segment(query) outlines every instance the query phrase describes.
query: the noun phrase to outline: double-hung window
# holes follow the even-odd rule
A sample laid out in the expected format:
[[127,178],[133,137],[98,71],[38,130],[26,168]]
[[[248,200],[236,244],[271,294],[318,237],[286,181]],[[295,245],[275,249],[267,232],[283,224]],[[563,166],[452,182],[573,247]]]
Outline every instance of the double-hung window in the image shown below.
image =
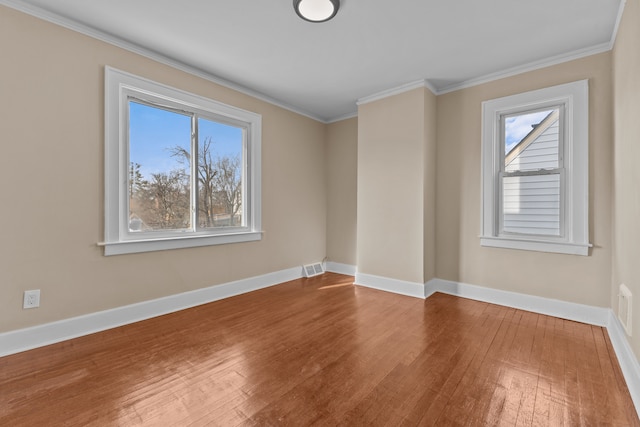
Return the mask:
[[107,67],[105,71],[105,240],[105,255],[110,255],[260,240],[260,147],[261,119],[259,115],[144,79]]
[[587,255],[589,246],[588,235],[588,82],[585,80],[483,102],[482,169],[482,200],[481,245],[506,248]]

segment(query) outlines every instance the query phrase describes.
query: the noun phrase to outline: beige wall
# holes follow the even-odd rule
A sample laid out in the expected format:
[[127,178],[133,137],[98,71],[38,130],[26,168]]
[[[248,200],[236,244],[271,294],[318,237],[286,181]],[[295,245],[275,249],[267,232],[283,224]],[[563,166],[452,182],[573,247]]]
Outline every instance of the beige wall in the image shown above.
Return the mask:
[[327,256],[329,261],[350,265],[356,265],[357,177],[357,138],[358,118],[353,118],[329,124],[327,128],[326,164],[327,202]]
[[361,105],[358,110],[358,171],[357,194],[357,264],[358,272],[417,283],[424,283],[425,193],[425,161],[426,157],[425,116],[426,98],[432,96],[425,88],[420,88]]
[[[610,307],[611,243],[611,146],[612,124],[611,53],[603,53],[438,96],[437,103],[437,159],[438,165],[436,214],[437,232],[436,276],[440,278],[521,293],[602,307]],[[574,81],[589,78],[590,211],[590,239],[594,246],[589,257],[483,247],[479,244],[480,223],[481,101]]]
[[635,353],[636,357],[640,358],[640,209],[640,168],[638,164],[640,157],[640,0],[627,0],[622,21],[620,25],[613,53],[614,111],[614,142],[613,223],[614,227],[613,242],[613,276],[610,298],[612,306],[617,313],[618,305],[618,290],[621,283],[625,284],[635,296],[632,309],[634,320],[632,325],[633,333],[630,343]]
[[[0,332],[21,328],[285,269],[322,259],[326,252],[325,125],[110,45],[4,7],[0,5],[0,50],[2,57],[0,71],[0,132],[3,152],[0,161],[1,222],[4,226],[0,243]],[[95,244],[103,239],[103,80],[106,65],[261,114],[263,119],[262,202],[264,239],[257,242],[107,257]],[[28,289],[41,289],[41,308],[22,310],[22,292]],[[305,198],[311,188],[319,197]]]
[[[0,6],[0,52],[4,53],[0,70],[0,129],[4,152],[0,159],[0,193],[3,197],[0,221],[6,225],[0,245],[0,332],[43,323],[267,273],[322,259],[358,266],[360,272],[421,283],[435,277],[596,306],[615,307],[618,283],[625,282],[637,295],[640,291],[638,253],[640,201],[637,191],[640,175],[633,162],[639,158],[640,113],[638,44],[640,23],[639,0],[628,0],[614,52],[600,54],[465,89],[436,97],[427,89],[418,89],[359,106],[359,117],[326,125],[118,48]],[[263,240],[259,242],[109,257],[104,257],[95,243],[103,239],[103,67],[107,65],[263,115]],[[590,84],[590,237],[595,246],[589,257],[486,248],[479,246],[481,101],[586,78]],[[42,307],[33,311],[20,308],[23,290],[42,289]],[[640,356],[640,340],[631,340],[636,354]],[[614,110],[615,114],[615,158],[612,144]],[[311,188],[318,197],[307,198]],[[634,311],[640,313],[638,297]]]

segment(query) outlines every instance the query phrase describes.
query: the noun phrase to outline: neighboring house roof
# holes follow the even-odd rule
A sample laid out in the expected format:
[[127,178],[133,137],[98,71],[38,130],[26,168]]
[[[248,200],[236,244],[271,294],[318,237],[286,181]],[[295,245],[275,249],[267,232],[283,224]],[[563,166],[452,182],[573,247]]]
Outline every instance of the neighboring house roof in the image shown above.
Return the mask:
[[507,166],[511,163],[535,141],[541,135],[555,123],[559,118],[559,110],[555,109],[538,124],[534,126],[532,130],[517,144],[510,150],[505,157],[505,166]]

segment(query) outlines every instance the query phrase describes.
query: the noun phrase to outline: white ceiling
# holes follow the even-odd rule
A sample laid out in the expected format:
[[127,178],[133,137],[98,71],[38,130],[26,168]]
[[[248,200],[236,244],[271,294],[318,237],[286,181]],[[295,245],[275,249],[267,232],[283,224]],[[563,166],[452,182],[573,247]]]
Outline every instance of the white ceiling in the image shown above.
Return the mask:
[[427,86],[439,93],[498,75],[610,49],[621,7],[621,0],[342,0],[338,14],[332,21],[316,24],[301,20],[295,13],[289,0],[1,0],[4,4],[111,41],[123,41],[187,66],[319,120],[330,121],[356,113],[356,100],[387,90],[424,80]]

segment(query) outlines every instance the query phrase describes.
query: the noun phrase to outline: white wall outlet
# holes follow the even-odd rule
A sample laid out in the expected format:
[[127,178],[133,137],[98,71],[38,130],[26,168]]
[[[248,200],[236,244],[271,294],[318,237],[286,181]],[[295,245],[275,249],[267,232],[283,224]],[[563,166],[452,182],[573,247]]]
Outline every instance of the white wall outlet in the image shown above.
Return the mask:
[[632,337],[632,294],[629,288],[622,284],[620,284],[618,297],[619,295],[618,317],[623,327],[628,335]]
[[39,307],[40,303],[40,289],[36,290],[28,290],[24,292],[23,307],[24,309],[35,308]]

